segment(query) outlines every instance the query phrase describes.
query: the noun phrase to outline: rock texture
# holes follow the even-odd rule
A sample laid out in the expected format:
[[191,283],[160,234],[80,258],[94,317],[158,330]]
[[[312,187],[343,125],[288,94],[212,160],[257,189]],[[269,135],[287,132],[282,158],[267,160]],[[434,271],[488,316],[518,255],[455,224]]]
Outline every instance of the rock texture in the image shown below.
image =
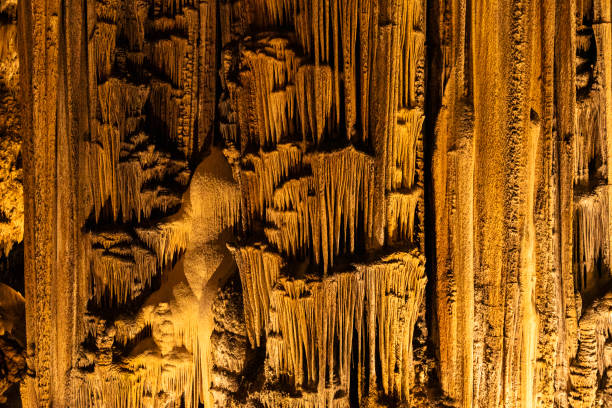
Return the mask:
[[25,315],[24,299],[20,294],[4,284],[0,283],[0,404],[6,404],[8,401],[7,395],[10,395],[11,388],[16,389],[26,374],[25,331],[24,319]]
[[612,140],[612,7],[610,0],[23,0],[0,0],[0,250],[0,402],[26,407],[176,408],[569,407],[612,406],[611,168]]
[[2,41],[0,48],[0,116],[2,120],[0,127],[0,195],[2,199],[0,206],[0,254],[6,258],[13,246],[23,240],[24,216],[23,187],[22,182],[21,143],[23,138],[20,126],[21,119],[19,113],[19,68],[18,55],[16,14],[17,10],[17,0],[3,0],[0,4],[0,34]]

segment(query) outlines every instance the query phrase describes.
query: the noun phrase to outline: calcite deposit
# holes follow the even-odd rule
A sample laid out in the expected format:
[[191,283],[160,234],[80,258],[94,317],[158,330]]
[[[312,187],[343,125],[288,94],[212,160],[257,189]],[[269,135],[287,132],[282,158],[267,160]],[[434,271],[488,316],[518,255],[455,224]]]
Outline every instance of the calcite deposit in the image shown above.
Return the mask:
[[31,408],[297,408],[454,407],[459,408],[612,407],[612,161],[612,2],[601,0],[0,0],[0,406]]

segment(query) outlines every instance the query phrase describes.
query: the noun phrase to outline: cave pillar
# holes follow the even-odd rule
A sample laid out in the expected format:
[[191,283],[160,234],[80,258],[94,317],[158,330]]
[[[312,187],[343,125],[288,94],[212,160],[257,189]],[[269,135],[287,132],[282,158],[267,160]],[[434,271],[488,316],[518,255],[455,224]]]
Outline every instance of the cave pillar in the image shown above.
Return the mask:
[[19,3],[19,45],[23,116],[23,155],[25,202],[25,278],[28,366],[32,372],[22,388],[22,399],[25,407],[70,406],[70,374],[76,351],[74,342],[78,309],[77,294],[79,278],[78,251],[79,218],[77,202],[78,192],[78,141],[87,131],[87,104],[82,103],[86,99],[86,54],[84,24],[84,2],[76,0],[61,1],[55,0],[46,1],[24,0]]
[[441,36],[443,60],[448,64],[442,76],[442,108],[437,122],[433,159],[433,180],[436,221],[436,302],[442,389],[457,407],[513,406],[531,407],[537,405],[539,387],[546,388],[539,376],[549,377],[537,371],[536,358],[553,359],[556,332],[548,330],[545,336],[538,336],[543,322],[549,322],[555,300],[548,295],[555,282],[550,254],[553,243],[552,134],[553,45],[554,9],[546,2],[503,1],[496,3],[481,1],[469,1],[440,5],[451,11],[440,22],[445,31]]

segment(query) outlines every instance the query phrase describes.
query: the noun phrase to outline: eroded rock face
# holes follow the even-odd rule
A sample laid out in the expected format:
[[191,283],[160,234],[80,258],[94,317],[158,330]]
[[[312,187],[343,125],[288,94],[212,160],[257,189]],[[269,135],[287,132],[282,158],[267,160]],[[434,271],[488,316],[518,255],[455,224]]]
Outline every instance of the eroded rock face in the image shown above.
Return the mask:
[[246,408],[451,407],[612,407],[609,147],[612,128],[612,6],[609,1],[298,0],[0,0],[0,239],[2,280],[17,287],[23,274],[23,295],[0,282],[0,391],[30,407],[242,407]]

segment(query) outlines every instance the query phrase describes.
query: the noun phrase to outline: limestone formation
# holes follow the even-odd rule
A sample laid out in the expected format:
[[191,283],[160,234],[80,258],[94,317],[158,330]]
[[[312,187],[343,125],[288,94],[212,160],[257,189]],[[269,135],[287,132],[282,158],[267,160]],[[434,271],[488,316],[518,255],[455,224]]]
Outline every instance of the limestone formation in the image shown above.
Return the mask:
[[612,2],[603,0],[0,0],[0,403],[11,407],[192,408],[548,407],[571,408],[612,407]]

